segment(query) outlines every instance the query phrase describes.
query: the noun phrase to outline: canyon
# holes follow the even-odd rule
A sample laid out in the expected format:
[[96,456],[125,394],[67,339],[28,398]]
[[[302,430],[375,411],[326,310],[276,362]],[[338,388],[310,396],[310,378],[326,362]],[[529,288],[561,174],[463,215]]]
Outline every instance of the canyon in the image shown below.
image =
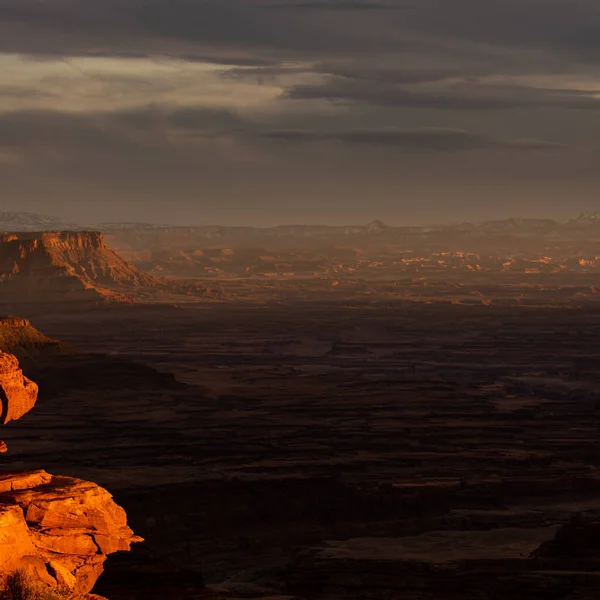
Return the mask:
[[500,307],[382,302],[376,306],[356,300],[350,304],[293,302],[264,305],[232,302],[208,307],[112,304],[95,311],[48,310],[32,319],[27,338],[33,325],[69,347],[68,359],[50,347],[21,348],[25,373],[39,383],[45,400],[4,433],[11,450],[3,464],[28,471],[43,463],[48,471],[97,483],[112,492],[127,514],[131,528],[147,540],[128,553],[111,555],[94,591],[111,600],[214,597],[371,598],[525,600],[597,598],[599,564],[594,532],[600,519],[597,437],[597,311],[592,309]]
[[[3,469],[36,475],[24,488],[1,491],[12,511],[20,510],[39,554],[39,577],[47,577],[48,552],[82,550],[69,571],[86,592],[103,567],[93,591],[111,600],[227,598],[402,600],[594,600],[600,595],[598,405],[599,262],[594,234],[558,238],[554,226],[516,223],[508,240],[494,232],[485,252],[476,249],[485,236],[471,235],[472,251],[448,248],[374,245],[289,248],[286,242],[252,250],[213,240],[200,243],[188,230],[166,233],[135,225],[99,232],[5,234],[8,259],[2,263],[9,292],[25,289],[25,279],[36,302],[15,302],[4,305],[17,316],[0,318],[0,349],[16,358],[6,358],[5,407],[29,384],[39,398],[11,402],[18,416],[2,434],[10,451],[2,457]],[[102,532],[93,520],[55,540],[53,528],[26,518],[35,499],[59,506],[65,495],[92,498],[114,517]],[[393,234],[377,224],[352,236],[371,240]],[[40,290],[59,290],[45,303],[37,283],[53,280]],[[74,281],[95,299],[67,291]],[[575,228],[596,230],[590,219]],[[107,561],[91,553],[93,542]]]

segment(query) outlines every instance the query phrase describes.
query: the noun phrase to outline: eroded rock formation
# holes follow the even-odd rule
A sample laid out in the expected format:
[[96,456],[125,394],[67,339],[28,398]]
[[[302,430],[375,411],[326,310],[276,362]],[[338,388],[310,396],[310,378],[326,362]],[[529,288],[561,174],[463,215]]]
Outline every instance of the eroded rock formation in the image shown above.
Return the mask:
[[55,477],[43,471],[27,473],[0,475],[0,573],[5,574],[20,568],[26,569],[38,579],[52,586],[66,587],[80,594],[90,592],[102,571],[104,562],[109,554],[129,549],[132,542],[141,541],[127,525],[126,512],[115,503],[109,492],[93,483],[67,477]]
[[156,285],[157,279],[131,266],[108,247],[99,232],[61,232],[27,233],[10,233],[0,234],[0,302],[7,304],[20,302],[99,301],[108,297],[116,292],[128,289]]
[[[25,569],[38,580],[50,586],[67,588],[79,595],[89,592],[102,572],[104,562],[109,554],[123,550],[129,550],[132,542],[141,541],[128,526],[126,512],[114,502],[109,492],[94,483],[68,477],[53,476],[42,470],[38,471],[0,474],[0,580],[18,569]],[[38,386],[24,376],[15,356],[0,352],[0,379],[1,425],[19,418],[36,405]]]
[[22,371],[19,367],[19,363],[16,357],[10,354],[0,352],[0,424],[3,425],[13,420],[17,420],[34,407],[37,398],[38,390],[37,385],[25,377]]

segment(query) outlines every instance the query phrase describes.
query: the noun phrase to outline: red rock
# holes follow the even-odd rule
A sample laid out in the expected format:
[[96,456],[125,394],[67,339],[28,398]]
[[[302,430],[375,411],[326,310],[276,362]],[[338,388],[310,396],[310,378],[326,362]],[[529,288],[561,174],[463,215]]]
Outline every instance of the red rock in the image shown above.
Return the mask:
[[33,408],[37,399],[38,387],[35,383],[26,378],[19,367],[18,359],[13,355],[0,352],[0,403],[1,407],[0,418],[0,424],[5,424],[13,420],[17,420]]
[[26,556],[35,555],[37,551],[26,522],[22,510],[17,506],[0,506],[0,572],[9,572],[19,567],[20,560]]
[[20,473],[12,473],[0,475],[0,493],[17,490],[28,489],[44,484],[48,483],[52,480],[52,476],[42,470],[37,471]]
[[[37,580],[52,586],[68,587],[78,595],[89,593],[102,572],[107,555],[118,551],[129,550],[132,543],[142,541],[128,526],[126,512],[115,503],[109,492],[93,483],[67,477],[55,477],[41,470],[31,472],[0,474],[0,580],[18,569],[25,569]],[[33,407],[37,398],[38,386],[24,377],[15,356],[0,352],[0,425],[19,418]]]
[[128,526],[125,511],[115,503],[109,492],[93,483],[66,477],[54,477],[42,471],[4,475],[0,479],[0,513],[0,576],[7,574],[19,567],[25,567],[36,575],[38,579],[57,585],[66,586],[81,594],[89,592],[102,572],[107,555],[120,550],[129,550],[132,543],[141,541]]
[[13,304],[25,302],[95,302],[114,297],[114,293],[129,289],[156,285],[158,279],[141,271],[126,262],[106,245],[100,232],[66,232],[10,233],[0,234],[0,303]]

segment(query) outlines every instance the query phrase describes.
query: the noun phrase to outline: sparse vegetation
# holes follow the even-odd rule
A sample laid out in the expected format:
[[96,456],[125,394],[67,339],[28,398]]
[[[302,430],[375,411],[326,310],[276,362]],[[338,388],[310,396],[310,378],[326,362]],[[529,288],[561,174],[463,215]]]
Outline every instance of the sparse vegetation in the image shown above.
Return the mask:
[[7,576],[2,586],[0,593],[0,600],[81,600],[78,596],[73,594],[70,590],[57,588],[51,588],[40,582],[35,580],[28,572],[23,569],[19,569]]

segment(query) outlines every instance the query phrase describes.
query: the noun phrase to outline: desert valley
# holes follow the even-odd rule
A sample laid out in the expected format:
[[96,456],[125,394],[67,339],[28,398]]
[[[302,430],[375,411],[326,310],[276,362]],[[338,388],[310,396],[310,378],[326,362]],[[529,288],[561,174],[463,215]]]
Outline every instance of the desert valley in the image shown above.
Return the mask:
[[[0,459],[3,472],[48,472],[100,486],[126,511],[129,530],[121,522],[99,539],[120,539],[88,553],[87,545],[57,543],[73,533],[41,527],[27,517],[41,557],[48,552],[47,536],[54,536],[53,560],[72,565],[71,578],[94,564],[94,593],[110,599],[233,598],[388,600],[592,600],[600,596],[600,458],[599,433],[600,218],[587,214],[563,224],[548,220],[511,220],[450,227],[398,228],[377,222],[357,227],[215,228],[107,224],[94,229],[22,214],[3,214],[0,247],[0,348],[39,389],[35,408],[0,432],[10,450]],[[13,488],[35,505],[36,489],[54,485],[44,475]],[[9,497],[0,491],[0,505],[15,503]]]

